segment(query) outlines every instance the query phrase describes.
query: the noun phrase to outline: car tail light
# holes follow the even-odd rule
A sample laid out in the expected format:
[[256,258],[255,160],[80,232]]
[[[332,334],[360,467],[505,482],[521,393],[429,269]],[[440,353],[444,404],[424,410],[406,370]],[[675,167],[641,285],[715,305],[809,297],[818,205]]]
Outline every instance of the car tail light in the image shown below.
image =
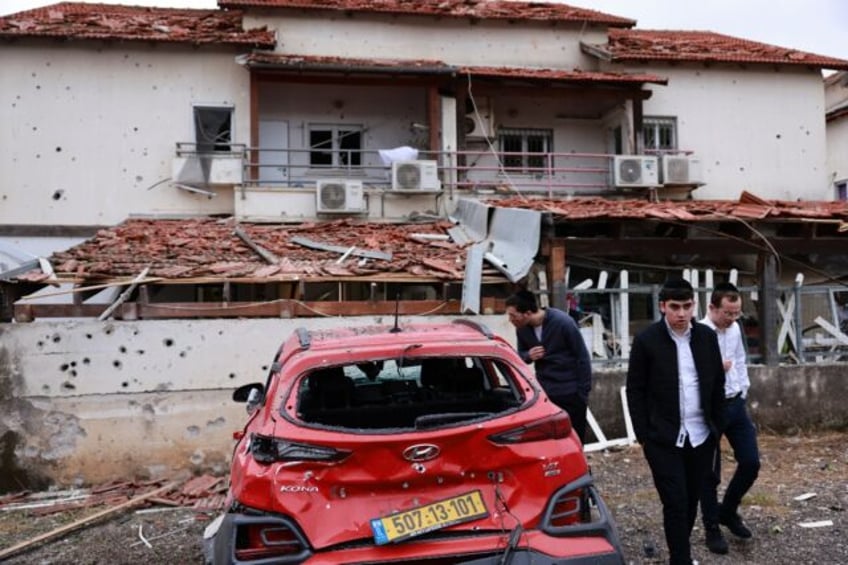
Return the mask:
[[292,442],[283,439],[253,434],[251,437],[249,449],[255,460],[260,463],[268,463],[286,461],[314,461],[335,462],[340,461],[350,455],[349,451],[335,449],[335,448]]
[[563,411],[553,416],[522,426],[493,435],[489,437],[492,442],[503,444],[510,444],[558,439],[566,438],[572,430],[571,421],[569,415]]
[[556,527],[561,527],[579,523],[585,512],[587,501],[582,490],[578,490],[559,495],[553,502],[553,507],[549,521],[551,526]]
[[281,558],[297,555],[307,549],[293,530],[286,526],[276,523],[260,523],[239,524],[236,535],[235,556],[240,561],[250,561],[273,558]]

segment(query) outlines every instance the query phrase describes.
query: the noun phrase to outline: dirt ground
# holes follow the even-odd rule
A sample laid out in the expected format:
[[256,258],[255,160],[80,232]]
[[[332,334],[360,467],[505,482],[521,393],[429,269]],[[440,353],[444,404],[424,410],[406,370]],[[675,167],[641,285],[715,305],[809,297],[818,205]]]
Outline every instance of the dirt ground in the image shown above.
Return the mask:
[[[760,436],[763,465],[759,479],[743,503],[742,513],[755,538],[747,542],[736,540],[728,534],[730,553],[724,557],[710,554],[703,545],[703,532],[697,524],[692,536],[694,556],[702,565],[747,563],[769,565],[802,563],[825,564],[848,564],[848,433],[823,433],[788,437]],[[202,563],[200,537],[211,516],[190,509],[151,506],[106,517],[59,539],[40,544],[9,559],[8,564],[177,564]],[[666,563],[667,557],[661,523],[661,511],[641,449],[634,447],[611,452],[589,453],[590,464],[601,492],[616,518],[628,564]],[[40,517],[31,516],[31,510],[5,510],[0,506],[0,551],[107,508],[95,507]],[[833,524],[819,527],[805,527],[801,525],[827,521]],[[729,459],[723,469],[729,473],[733,464]]]

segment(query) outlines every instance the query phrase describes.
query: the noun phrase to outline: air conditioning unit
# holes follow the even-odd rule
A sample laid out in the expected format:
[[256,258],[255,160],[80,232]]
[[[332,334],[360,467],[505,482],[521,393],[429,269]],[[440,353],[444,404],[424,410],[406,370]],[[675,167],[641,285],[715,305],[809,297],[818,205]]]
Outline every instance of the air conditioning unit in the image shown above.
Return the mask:
[[474,106],[469,99],[466,107],[465,124],[465,135],[466,139],[482,139],[493,138],[495,134],[494,116],[490,98],[475,99],[477,107],[477,112],[474,111]]
[[396,191],[437,191],[441,190],[441,184],[438,175],[438,166],[436,160],[416,160],[414,161],[396,161],[392,163],[392,189]]
[[316,209],[318,213],[358,213],[366,211],[362,181],[345,179],[317,180],[316,191]]
[[614,157],[613,168],[613,178],[615,186],[624,188],[629,187],[654,187],[659,186],[659,164],[657,156],[630,156],[620,155]]
[[241,184],[243,180],[243,163],[240,155],[225,155],[202,154],[175,157],[172,162],[172,181],[179,184],[208,186],[213,185],[228,185]]
[[661,182],[665,185],[698,185],[703,184],[702,170],[700,160],[691,156],[683,155],[664,155],[661,159]]

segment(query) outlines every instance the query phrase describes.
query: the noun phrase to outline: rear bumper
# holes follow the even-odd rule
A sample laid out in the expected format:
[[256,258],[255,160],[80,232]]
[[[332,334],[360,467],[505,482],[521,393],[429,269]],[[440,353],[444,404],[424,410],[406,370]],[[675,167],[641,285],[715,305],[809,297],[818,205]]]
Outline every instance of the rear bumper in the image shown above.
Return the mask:
[[[229,513],[222,516],[217,531],[204,541],[206,561],[215,565],[259,565],[301,563],[312,565],[399,563],[411,565],[427,560],[431,563],[448,563],[460,565],[589,565],[620,565],[625,562],[613,517],[592,483],[592,476],[587,474],[558,490],[552,497],[542,516],[538,529],[497,532],[488,531],[475,534],[416,539],[401,543],[379,546],[368,543],[359,543],[317,551],[313,550],[293,520],[278,515]],[[238,526],[260,521],[277,524],[293,531],[302,545],[302,551],[283,559],[239,561],[235,556],[235,539]],[[591,502],[591,518],[588,522],[559,527],[553,526],[556,501],[560,496],[580,489],[587,493]]]

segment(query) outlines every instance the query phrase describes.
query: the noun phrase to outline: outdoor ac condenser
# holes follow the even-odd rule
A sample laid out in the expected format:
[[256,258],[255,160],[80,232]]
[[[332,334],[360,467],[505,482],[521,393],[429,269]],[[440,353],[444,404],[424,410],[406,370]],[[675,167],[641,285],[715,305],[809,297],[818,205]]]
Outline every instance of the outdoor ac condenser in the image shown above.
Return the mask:
[[327,179],[317,181],[316,188],[316,209],[318,213],[360,213],[366,211],[363,186],[362,181],[347,179]]
[[624,188],[629,187],[655,187],[659,185],[659,165],[657,157],[641,155],[631,156],[619,155],[614,157],[613,166],[613,178],[615,186]]
[[694,157],[687,155],[664,155],[661,159],[661,182],[665,185],[698,185],[703,184],[702,170],[700,160]]
[[392,163],[392,189],[396,191],[438,191],[442,188],[438,175],[438,166],[436,160],[416,160],[414,161],[397,161]]

